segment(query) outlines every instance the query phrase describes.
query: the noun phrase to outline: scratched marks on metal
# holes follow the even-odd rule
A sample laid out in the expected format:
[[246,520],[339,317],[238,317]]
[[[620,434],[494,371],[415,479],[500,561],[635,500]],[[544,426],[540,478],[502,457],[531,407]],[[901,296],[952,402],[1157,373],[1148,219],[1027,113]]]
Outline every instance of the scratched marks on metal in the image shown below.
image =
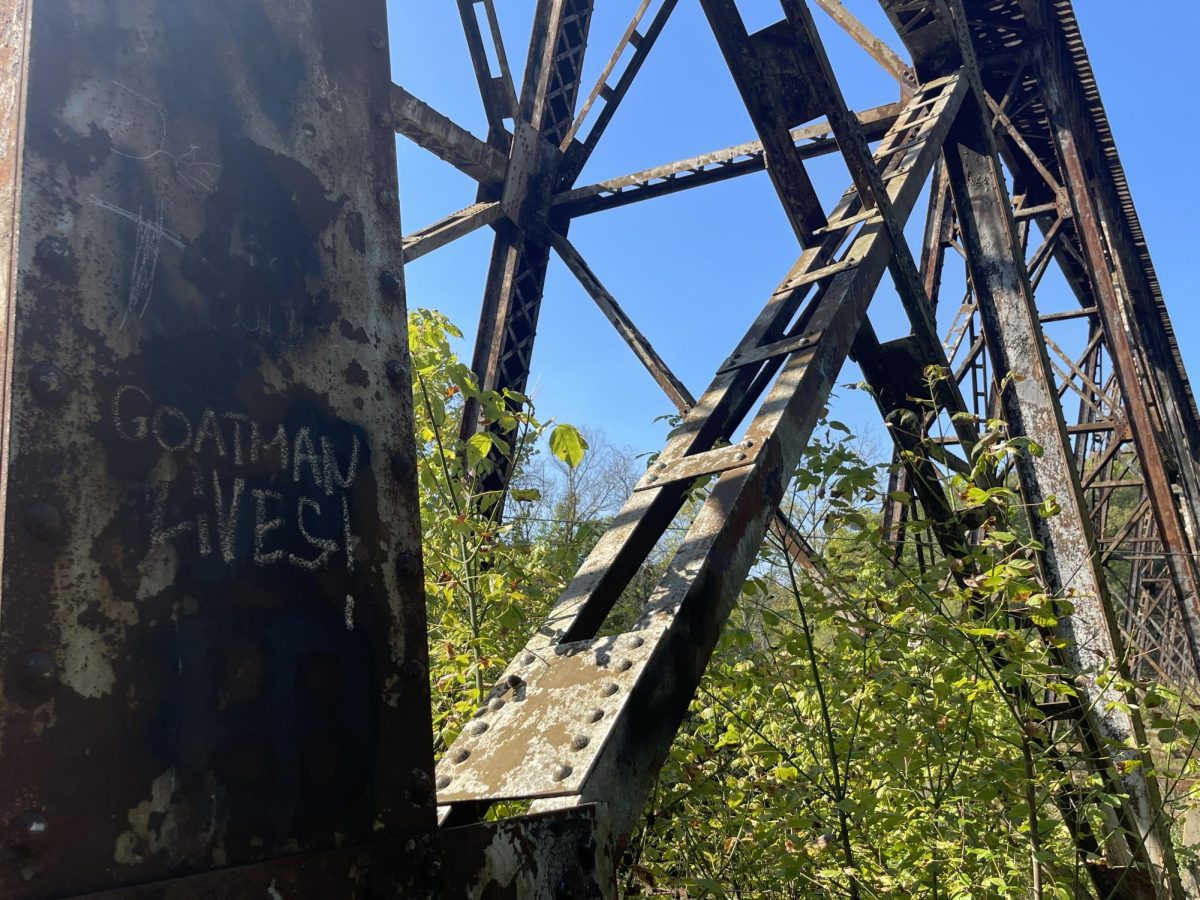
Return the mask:
[[10,341],[2,605],[0,609],[0,818],[10,834],[0,851],[0,895],[59,896],[432,827],[431,753],[403,289],[399,274],[394,138],[375,122],[390,87],[383,0],[225,0],[203,3],[56,0],[33,6],[18,207],[20,229]]
[[655,645],[649,631],[564,644],[543,652],[520,654],[439,763],[436,782],[439,803],[559,796],[578,793]]

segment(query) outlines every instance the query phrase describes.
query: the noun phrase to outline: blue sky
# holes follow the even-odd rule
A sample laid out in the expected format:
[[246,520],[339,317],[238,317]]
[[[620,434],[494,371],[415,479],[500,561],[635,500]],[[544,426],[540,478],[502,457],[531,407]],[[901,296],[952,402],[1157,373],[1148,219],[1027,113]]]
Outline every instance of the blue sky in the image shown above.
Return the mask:
[[[757,174],[574,220],[570,237],[599,277],[693,393],[700,393],[799,251],[766,175]],[[1183,112],[1191,95],[1181,76],[1195,52],[1194,36],[1200,29],[1200,4],[1171,0],[1137,4],[1137,13],[1116,15],[1114,0],[1076,0],[1077,12],[1189,371],[1200,372],[1200,313],[1192,296],[1200,225],[1194,209],[1197,192],[1188,175],[1200,137],[1200,123]],[[753,139],[755,134],[697,1],[682,0],[580,179],[584,184]],[[551,259],[530,384],[541,416],[602,430],[616,443],[639,453],[660,447],[666,428],[654,418],[672,410],[669,403],[556,256]],[[390,0],[393,78],[479,136],[486,124],[454,5],[447,0]],[[468,359],[476,327],[492,232],[485,228],[408,266],[408,306],[440,309],[467,333],[460,353]],[[474,182],[401,138],[398,144],[403,227],[408,233],[474,201]],[[856,109],[893,101],[896,85],[837,28],[813,9],[844,92]],[[589,90],[638,5],[636,0],[598,0],[586,61],[584,83]],[[496,0],[510,63],[518,70],[524,63],[534,0]],[[834,414],[882,445],[877,411],[860,392],[842,389],[833,405]],[[849,182],[839,156],[810,163],[811,175],[828,208]],[[903,332],[898,304],[885,283],[871,309],[872,320],[885,339]],[[902,50],[874,0],[846,0],[846,5],[898,50]],[[740,5],[751,31],[780,17],[772,0],[742,0]],[[1043,310],[1076,306],[1059,279],[1047,278],[1038,294]],[[1081,338],[1076,325],[1055,338],[1069,350]],[[859,374],[848,363],[839,381],[856,382]],[[957,308],[958,299],[948,298],[942,307]]]

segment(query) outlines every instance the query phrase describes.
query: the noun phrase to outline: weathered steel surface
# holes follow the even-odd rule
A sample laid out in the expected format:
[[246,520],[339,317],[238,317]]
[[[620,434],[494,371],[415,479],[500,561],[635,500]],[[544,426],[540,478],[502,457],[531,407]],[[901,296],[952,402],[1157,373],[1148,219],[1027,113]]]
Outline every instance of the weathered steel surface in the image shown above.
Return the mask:
[[610,900],[616,897],[614,859],[602,808],[591,805],[545,814],[517,817],[426,834],[272,860],[264,863],[88,895],[86,900],[241,900],[247,897],[295,900],[504,900]]
[[23,140],[3,158],[5,219],[19,222],[14,278],[6,291],[3,588],[0,630],[0,896],[61,896],[429,829],[433,823],[432,761],[395,170],[383,2],[228,0],[204,3],[56,0],[28,3],[2,3],[6,68],[27,63],[28,81],[2,80],[0,141],[12,148],[13,97],[24,104]]

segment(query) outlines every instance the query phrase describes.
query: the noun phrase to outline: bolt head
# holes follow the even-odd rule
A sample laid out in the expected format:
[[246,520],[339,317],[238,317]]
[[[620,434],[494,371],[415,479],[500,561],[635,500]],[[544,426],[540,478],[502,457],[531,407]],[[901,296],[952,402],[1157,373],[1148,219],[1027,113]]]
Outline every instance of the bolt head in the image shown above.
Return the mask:
[[37,399],[48,404],[58,404],[64,401],[67,388],[67,377],[61,369],[49,362],[42,362],[33,366],[29,373],[30,390]]
[[419,661],[414,659],[410,659],[404,663],[401,670],[403,679],[411,685],[425,684],[427,681],[427,671],[425,665]]
[[408,552],[403,552],[397,555],[395,563],[395,568],[398,576],[402,578],[407,578],[420,577],[421,573],[421,562],[420,558],[416,553]]
[[35,502],[27,508],[25,516],[25,524],[27,529],[34,537],[44,541],[54,541],[59,539],[63,532],[63,523],[61,513],[53,506],[44,502]]
[[44,849],[49,837],[48,820],[45,814],[39,811],[31,811],[21,815],[10,825],[9,841],[11,849],[23,855],[31,856]]
[[407,386],[408,369],[403,364],[396,360],[389,360],[386,364],[385,369],[388,382],[395,388],[401,388]]
[[53,658],[47,653],[36,651],[27,654],[21,659],[18,667],[17,676],[18,681],[23,688],[31,693],[38,694],[45,694],[52,690],[57,684],[58,678],[57,667]]
[[379,279],[380,287],[383,294],[391,298],[395,298],[399,296],[402,284],[401,280],[397,274],[389,270],[386,270],[380,273]]
[[407,479],[414,468],[411,459],[408,455],[401,453],[397,453],[390,456],[389,464],[392,476],[398,480],[402,480]]
[[410,795],[414,802],[425,803],[434,797],[434,783],[430,773],[423,769],[413,769],[410,774],[409,785]]

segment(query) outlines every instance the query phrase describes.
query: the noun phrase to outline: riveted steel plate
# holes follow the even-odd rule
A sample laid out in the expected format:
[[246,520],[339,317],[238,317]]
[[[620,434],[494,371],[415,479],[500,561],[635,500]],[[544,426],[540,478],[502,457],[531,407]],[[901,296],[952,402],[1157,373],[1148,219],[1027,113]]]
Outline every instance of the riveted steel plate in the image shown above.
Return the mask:
[[4,220],[17,223],[7,301],[0,692],[0,896],[59,897],[432,828],[434,819],[426,657],[393,134],[380,124],[390,88],[384,0],[37,0],[0,0],[0,27],[9,38],[0,103]]
[[437,765],[438,803],[561,796],[578,793],[654,647],[659,629],[558,645],[542,652],[527,651],[519,655]]

